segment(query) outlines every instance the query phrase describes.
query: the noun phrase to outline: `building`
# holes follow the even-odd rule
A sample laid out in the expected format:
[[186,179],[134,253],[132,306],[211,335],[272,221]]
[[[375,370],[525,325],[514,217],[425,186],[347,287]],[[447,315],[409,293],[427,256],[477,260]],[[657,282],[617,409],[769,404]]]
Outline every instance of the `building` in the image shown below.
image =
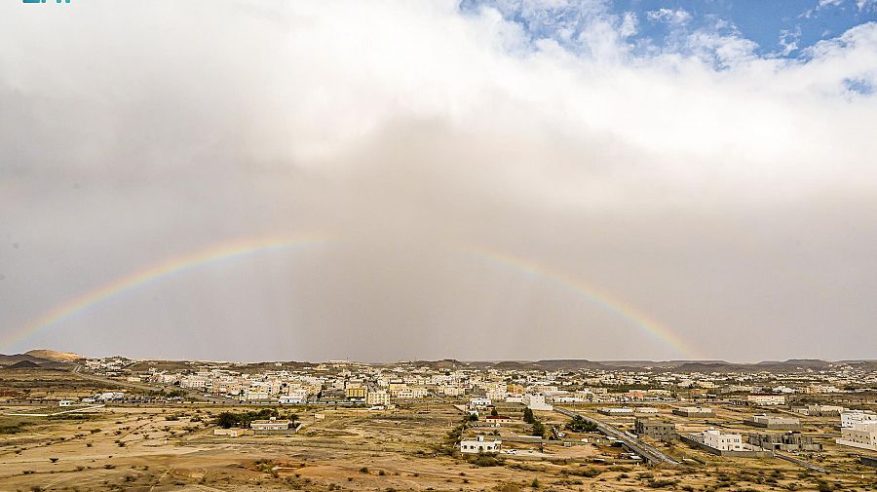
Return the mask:
[[612,416],[625,415],[634,415],[634,409],[627,407],[605,407],[599,409],[598,412],[604,415]]
[[475,454],[484,453],[498,453],[501,449],[501,440],[484,441],[484,436],[479,435],[475,440],[461,440],[460,445],[460,449],[461,453]]
[[644,436],[655,440],[666,441],[671,441],[676,440],[678,436],[674,424],[667,422],[658,421],[645,418],[636,418],[634,431],[637,436],[642,437]]
[[522,403],[528,408],[532,410],[551,411],[553,410],[553,406],[546,403],[544,394],[536,394],[526,393],[522,398]]
[[655,415],[659,413],[659,409],[652,407],[637,407],[634,409],[635,413],[639,414],[648,415]]
[[214,436],[239,437],[245,435],[253,434],[254,431],[250,429],[232,428],[225,429],[223,428],[214,429]]
[[505,424],[513,422],[513,420],[511,417],[499,415],[494,416],[493,414],[488,416],[483,419],[487,423],[498,428],[501,424]]
[[302,389],[290,390],[289,394],[280,396],[279,401],[280,404],[288,404],[297,405],[306,404],[308,399],[308,394],[306,390]]
[[475,409],[478,408],[484,408],[488,407],[492,405],[491,399],[487,398],[471,398],[469,402],[469,408]]
[[428,394],[428,390],[424,387],[411,387],[397,391],[395,394],[398,399],[416,399],[425,398]]
[[389,406],[390,402],[390,396],[388,392],[383,390],[369,391],[366,396],[366,404],[369,405],[374,406],[378,405]]
[[840,415],[841,419],[841,428],[852,428],[855,424],[873,421],[877,421],[877,414],[860,410],[850,410],[842,412]]
[[724,433],[714,429],[710,429],[700,433],[699,440],[705,445],[719,451],[745,451],[746,449],[743,444],[741,434]]
[[747,402],[754,405],[763,406],[785,405],[786,401],[785,395],[763,394],[751,394],[747,396]]
[[797,430],[801,428],[800,420],[795,417],[787,417],[775,415],[758,414],[753,416],[745,421],[746,424],[767,429],[784,430]]
[[712,408],[704,407],[681,407],[672,409],[674,414],[686,417],[714,417],[714,412]]
[[75,405],[75,401],[71,400],[60,400],[59,402],[59,406],[62,407],[69,407]]
[[851,427],[841,429],[841,438],[836,439],[837,444],[865,449],[873,451],[877,451],[877,421],[867,421],[853,424]]
[[272,416],[269,420],[256,420],[251,422],[250,427],[254,432],[267,432],[288,431],[291,423],[289,420],[279,420]]
[[345,398],[349,400],[360,401],[365,401],[367,396],[368,390],[364,387],[348,387],[345,391]]
[[814,442],[812,437],[803,435],[799,432],[787,432],[782,434],[776,433],[753,433],[748,435],[748,442],[752,445],[766,449],[785,451],[822,451],[822,445]]
[[829,405],[812,404],[805,407],[797,407],[792,410],[803,415],[814,416],[838,416],[846,410],[843,406]]
[[680,435],[680,439],[687,444],[715,455],[754,458],[765,458],[773,456],[774,452],[752,444],[744,443],[741,434],[729,433],[724,433],[715,429],[711,429],[698,433],[684,435]]

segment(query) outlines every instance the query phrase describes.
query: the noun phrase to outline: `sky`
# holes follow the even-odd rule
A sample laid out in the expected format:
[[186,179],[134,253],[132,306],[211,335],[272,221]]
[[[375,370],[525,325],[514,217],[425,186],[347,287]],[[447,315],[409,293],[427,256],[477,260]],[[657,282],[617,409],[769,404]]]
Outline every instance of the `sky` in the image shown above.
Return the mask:
[[580,0],[264,1],[72,0],[70,4],[0,3],[0,354],[45,347],[93,355],[232,360],[589,359],[717,359],[751,361],[808,357],[838,360],[877,357],[877,94],[877,0],[735,1]]

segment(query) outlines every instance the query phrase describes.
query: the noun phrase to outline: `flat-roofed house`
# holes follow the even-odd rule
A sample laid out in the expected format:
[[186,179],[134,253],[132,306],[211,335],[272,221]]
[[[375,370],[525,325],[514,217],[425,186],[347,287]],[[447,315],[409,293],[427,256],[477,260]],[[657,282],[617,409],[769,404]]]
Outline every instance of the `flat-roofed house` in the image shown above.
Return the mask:
[[800,420],[795,417],[791,417],[775,415],[758,414],[745,421],[746,424],[767,429],[784,430],[797,430],[801,428]]
[[460,452],[470,454],[487,453],[498,453],[501,449],[501,440],[496,440],[486,441],[482,435],[478,435],[476,439],[472,440],[461,440],[460,445]]
[[655,440],[666,441],[671,441],[676,440],[678,436],[675,427],[674,423],[660,421],[646,418],[637,418],[635,422],[634,433],[640,437],[644,436]]
[[680,407],[673,409],[673,413],[677,415],[688,417],[714,417],[714,412],[712,408],[704,407]]
[[877,421],[859,422],[850,427],[841,429],[841,438],[835,440],[837,444],[865,449],[873,451],[877,451]]

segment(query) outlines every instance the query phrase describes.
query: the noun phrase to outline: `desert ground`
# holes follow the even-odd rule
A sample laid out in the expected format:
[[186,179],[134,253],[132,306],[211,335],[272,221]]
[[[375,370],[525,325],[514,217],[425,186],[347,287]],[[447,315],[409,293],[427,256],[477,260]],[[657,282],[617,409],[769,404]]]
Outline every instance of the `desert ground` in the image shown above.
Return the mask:
[[[636,460],[602,434],[565,432],[562,440],[533,441],[520,404],[497,404],[497,412],[513,421],[494,428],[481,421],[469,422],[460,400],[427,399],[401,403],[390,410],[321,406],[274,406],[284,416],[295,415],[302,425],[297,432],[275,435],[215,436],[217,416],[223,412],[244,412],[266,408],[195,403],[77,405],[73,407],[0,403],[0,491],[99,490],[162,491],[191,490],[277,490],[468,491],[485,490],[620,491],[654,490],[715,491],[877,491],[877,470],[859,464],[857,452],[833,444],[839,434],[834,417],[803,417],[804,430],[826,447],[823,452],[800,455],[806,462],[828,470],[824,473],[774,458],[723,458],[690,448],[682,443],[651,443],[683,464],[651,466]],[[68,371],[30,370],[0,370],[0,385],[7,396],[39,402],[62,394],[84,396],[112,389]],[[754,430],[741,423],[757,409],[731,405],[712,405],[717,414],[710,418],[688,418],[672,415],[673,405],[657,405],[661,418],[691,432],[713,427],[742,432]],[[502,438],[504,452],[497,457],[459,454],[456,440],[469,437]],[[627,431],[632,428],[634,418],[599,415],[597,404],[573,409]],[[534,412],[547,428],[563,429],[569,418],[557,412]]]
[[[297,414],[304,425],[295,435],[225,437],[214,436],[214,418],[230,408],[195,404],[170,407],[108,406],[46,417],[5,415],[0,418],[0,490],[131,490],[154,491],[187,490],[565,490],[623,491],[650,489],[683,490],[877,490],[875,471],[858,465],[850,454],[830,447],[821,463],[833,467],[833,473],[821,474],[775,459],[721,458],[687,448],[683,444],[663,445],[664,450],[686,460],[682,467],[651,467],[625,459],[621,450],[594,436],[574,446],[512,442],[505,446],[522,452],[489,462],[451,452],[450,434],[462,423],[462,413],[450,403],[419,403],[386,410],[285,407],[282,411]],[[499,429],[470,426],[463,431],[466,436],[478,434],[523,435],[524,425],[515,423]],[[50,409],[31,407],[0,407],[3,413],[47,413]],[[566,417],[552,412],[538,413],[543,422],[562,424]]]

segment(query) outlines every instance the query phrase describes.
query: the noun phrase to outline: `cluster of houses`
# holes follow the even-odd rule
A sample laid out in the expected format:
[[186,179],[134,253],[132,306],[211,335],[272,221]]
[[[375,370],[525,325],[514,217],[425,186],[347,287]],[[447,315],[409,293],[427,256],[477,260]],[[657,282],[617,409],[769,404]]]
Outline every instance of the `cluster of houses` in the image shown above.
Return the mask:
[[431,397],[456,397],[482,395],[495,401],[521,402],[532,408],[547,409],[552,406],[591,403],[626,403],[661,402],[707,398],[734,399],[759,406],[788,405],[790,396],[831,394],[856,391],[850,388],[871,384],[877,385],[877,374],[853,366],[839,365],[830,369],[781,374],[768,371],[751,373],[695,372],[675,372],[658,368],[620,369],[539,370],[483,368],[455,366],[451,368],[405,363],[394,365],[374,365],[337,361],[319,364],[293,366],[277,363],[275,369],[251,373],[244,364],[215,362],[211,363],[192,363],[184,370],[161,370],[154,368],[145,371],[133,372],[127,369],[133,362],[118,356],[101,359],[90,359],[84,364],[91,371],[136,382],[145,382],[169,385],[245,402],[276,402],[288,404],[352,402],[372,406],[388,406],[395,400],[413,400]]
[[[481,368],[459,366],[439,367],[422,364],[371,365],[340,361],[318,364],[260,366],[258,371],[236,363],[193,363],[186,369],[130,371],[131,360],[114,357],[86,361],[88,370],[108,376],[196,391],[238,402],[252,403],[360,405],[385,409],[396,403],[427,398],[470,398],[471,411],[475,412],[493,402],[519,403],[533,410],[549,411],[556,406],[597,403],[606,405],[601,414],[637,417],[636,433],[660,439],[670,439],[675,432],[671,425],[650,418],[659,412],[650,404],[675,403],[674,414],[690,418],[712,419],[715,415],[707,403],[722,401],[762,407],[766,410],[779,406],[801,416],[838,416],[841,420],[841,437],[836,440],[841,445],[877,450],[877,415],[862,411],[850,411],[837,405],[813,403],[802,405],[796,403],[831,400],[832,395],[852,394],[869,385],[877,387],[877,373],[852,366],[838,365],[829,369],[779,374],[769,371],[749,373],[697,372],[677,372],[657,368],[617,369],[542,370]],[[759,429],[781,431],[785,433],[753,433],[747,436],[710,429],[690,438],[706,447],[716,446],[721,451],[747,451],[749,446],[771,449],[811,449],[815,446],[800,434],[800,420],[791,415],[774,413],[753,416],[744,423]],[[491,416],[480,421],[500,426],[503,416]],[[95,395],[93,401],[117,399],[116,394]],[[489,448],[500,443],[481,442],[470,449]]]

